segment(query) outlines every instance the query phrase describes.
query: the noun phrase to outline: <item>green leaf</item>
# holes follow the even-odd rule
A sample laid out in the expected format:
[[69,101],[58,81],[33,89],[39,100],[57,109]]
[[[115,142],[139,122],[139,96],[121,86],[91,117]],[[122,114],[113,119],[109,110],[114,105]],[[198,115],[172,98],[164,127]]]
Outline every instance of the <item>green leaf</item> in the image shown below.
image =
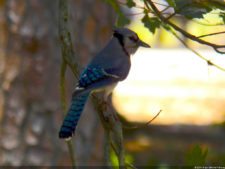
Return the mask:
[[205,8],[197,4],[194,4],[190,6],[185,8],[179,12],[181,13],[179,14],[182,14],[186,16],[186,17],[193,18],[203,18],[203,15],[211,11],[211,9],[206,7]]
[[168,4],[172,7],[176,7],[176,4],[174,0],[166,0]]
[[130,20],[124,16],[124,13],[123,15],[122,13],[118,15],[118,18],[116,24],[117,27],[122,27],[130,23]]
[[182,0],[174,0],[174,4],[175,3],[177,8],[181,8],[187,6],[185,5],[189,5],[193,3],[193,1],[191,0],[184,0],[186,1]]
[[143,13],[146,15],[148,15],[149,11],[148,9],[144,8]]
[[203,18],[204,16],[204,14],[206,14],[212,11],[212,10],[219,9],[223,11],[225,11],[225,1],[223,0],[166,0],[169,5],[174,8],[175,12],[184,16],[188,18]]
[[136,7],[136,3],[132,0],[127,0],[126,5],[130,8],[134,7],[135,5]]
[[205,6],[206,5],[212,8],[212,9],[216,9],[225,10],[225,1],[221,0],[210,0],[209,2],[209,0],[205,2]]
[[207,149],[203,150],[199,145],[195,145],[186,155],[186,165],[193,165],[191,166],[196,165],[194,166],[198,165],[201,166],[205,165],[206,159],[208,152],[208,150]]
[[159,19],[156,17],[151,17],[151,18],[146,14],[142,19],[142,21],[145,27],[149,29],[149,31],[153,33],[154,34],[156,29],[160,27],[161,23]]
[[219,15],[222,19],[224,24],[225,22],[225,13],[220,13]]
[[203,18],[203,15],[211,11],[212,9],[212,7],[206,3],[201,2],[196,0],[174,0],[174,1],[176,4],[175,10],[177,14],[178,13],[184,15],[185,17],[192,18]]

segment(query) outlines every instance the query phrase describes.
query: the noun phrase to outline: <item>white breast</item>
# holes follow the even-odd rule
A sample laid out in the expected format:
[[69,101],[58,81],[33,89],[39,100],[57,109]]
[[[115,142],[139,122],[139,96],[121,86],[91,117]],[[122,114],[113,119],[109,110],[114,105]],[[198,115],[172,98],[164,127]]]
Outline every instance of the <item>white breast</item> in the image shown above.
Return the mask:
[[110,85],[100,89],[94,90],[94,92],[104,92],[104,101],[107,101],[108,96],[112,93],[113,89],[115,88],[118,83],[114,83]]

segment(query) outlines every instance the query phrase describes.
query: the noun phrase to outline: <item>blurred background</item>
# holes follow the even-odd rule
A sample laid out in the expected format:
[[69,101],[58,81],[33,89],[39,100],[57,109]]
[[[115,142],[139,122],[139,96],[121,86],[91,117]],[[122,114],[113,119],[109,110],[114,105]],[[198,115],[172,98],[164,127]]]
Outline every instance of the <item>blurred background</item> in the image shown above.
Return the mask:
[[[140,49],[132,58],[132,67],[128,78],[117,86],[113,94],[112,100],[114,107],[120,115],[124,126],[124,143],[126,151],[126,160],[137,166],[189,165],[196,161],[205,160],[207,165],[225,165],[225,92],[224,88],[225,82],[225,72],[214,67],[203,60],[187,49],[171,34],[159,28],[154,35],[145,28],[140,20],[143,16],[138,9],[129,9],[122,5],[124,12],[133,20],[128,27],[137,32],[140,38],[151,45],[152,49]],[[0,0],[0,165],[35,165],[39,166],[70,165],[70,159],[66,145],[63,140],[58,140],[58,130],[62,122],[63,114],[60,99],[60,90],[59,81],[60,75],[61,53],[58,35],[58,1],[44,0]],[[71,29],[75,53],[82,68],[105,45],[111,36],[113,26],[116,20],[116,15],[111,6],[100,0],[70,0],[70,7]],[[97,114],[89,102],[80,120],[76,134],[74,138],[76,157],[79,165],[103,165],[104,153],[103,147],[104,143],[104,132]],[[224,25],[219,24],[220,20],[212,14],[207,14],[207,25],[201,20],[188,21],[175,16],[173,21],[189,32],[197,36],[209,33],[224,31]],[[224,55],[217,53],[210,48],[182,38],[186,43],[204,56],[225,68],[225,62]],[[68,105],[76,81],[72,73],[68,68],[66,80],[67,100]],[[224,43],[225,34],[206,37],[206,40],[220,44]],[[156,115],[161,110],[159,116],[148,126],[144,125]],[[115,155],[111,154],[112,160],[115,161]],[[132,126],[140,126],[133,130]]]

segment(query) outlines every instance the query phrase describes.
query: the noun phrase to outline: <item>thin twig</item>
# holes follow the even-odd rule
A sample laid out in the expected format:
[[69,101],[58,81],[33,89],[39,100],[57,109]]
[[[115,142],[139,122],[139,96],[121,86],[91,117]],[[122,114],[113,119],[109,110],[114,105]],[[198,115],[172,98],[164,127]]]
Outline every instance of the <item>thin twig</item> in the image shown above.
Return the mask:
[[172,7],[169,6],[160,11],[162,13],[163,13],[168,9]]
[[202,22],[194,19],[188,19],[195,23],[196,23],[200,25],[207,26],[221,26],[225,24],[223,23],[222,22],[213,24],[207,23]]
[[215,67],[219,69],[220,70],[225,71],[225,68],[218,65],[212,62],[211,60],[207,59],[199,53],[186,44],[184,40],[179,37],[176,33],[177,32],[175,32],[172,30],[170,30],[170,33],[172,33],[185,47],[194,53],[199,57],[207,62],[207,64]]
[[144,124],[140,126],[130,126],[132,127],[124,126],[123,124],[123,128],[126,129],[137,129],[146,127],[151,123],[158,117],[162,110],[160,110],[151,120]]
[[197,37],[200,38],[211,36],[220,34],[224,34],[225,32],[225,31],[221,31],[223,32],[217,32],[203,35]]
[[170,19],[178,13],[175,12],[171,14],[165,19],[168,20]]
[[225,48],[225,45],[221,45],[212,43],[204,40],[200,39],[197,37],[187,32],[176,25],[165,18],[160,12],[152,1],[153,0],[144,0],[144,2],[147,8],[150,10],[149,4],[154,12],[155,12],[156,16],[158,16],[161,20],[164,23],[171,26],[173,28],[177,31],[179,32],[186,37],[192,40],[205,45],[211,46],[215,51],[219,53],[224,54],[225,52],[220,51],[219,49],[224,48]]

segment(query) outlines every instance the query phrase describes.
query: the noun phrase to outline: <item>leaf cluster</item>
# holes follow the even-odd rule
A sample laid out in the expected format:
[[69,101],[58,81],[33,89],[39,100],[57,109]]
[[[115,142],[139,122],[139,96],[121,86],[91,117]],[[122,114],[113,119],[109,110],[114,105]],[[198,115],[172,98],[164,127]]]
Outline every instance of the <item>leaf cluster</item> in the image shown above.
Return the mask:
[[206,161],[206,158],[208,154],[208,149],[204,149],[202,148],[198,145],[194,145],[194,147],[187,152],[185,160],[186,164],[186,165],[193,166],[195,165],[196,167],[196,165],[201,166],[205,165]]
[[174,9],[176,13],[184,16],[185,17],[193,19],[196,18],[204,18],[204,15],[216,9],[219,9],[220,11],[218,14],[219,17],[224,18],[225,14],[225,2],[222,0],[183,0],[166,0],[169,5]]
[[[225,2],[222,0],[166,0],[167,4],[154,3],[163,6],[165,6],[165,12],[168,8],[173,9],[174,13],[171,15],[179,15],[189,19],[204,19],[204,16],[208,13],[212,12],[214,10],[218,10],[217,14],[223,21],[224,24],[225,22]],[[148,28],[150,32],[154,34],[156,29],[159,28],[162,23],[159,18],[156,17],[151,15],[152,16],[148,15],[154,13],[146,8],[147,7],[143,7],[143,12],[144,16],[141,20],[146,28]],[[112,6],[117,14],[118,14],[117,25],[121,27],[130,23],[130,18],[124,15],[119,5],[120,1],[112,0],[104,0]],[[126,0],[126,3],[122,4],[130,8],[141,8],[133,1],[135,0]],[[145,0],[139,0],[141,1],[148,2]]]

